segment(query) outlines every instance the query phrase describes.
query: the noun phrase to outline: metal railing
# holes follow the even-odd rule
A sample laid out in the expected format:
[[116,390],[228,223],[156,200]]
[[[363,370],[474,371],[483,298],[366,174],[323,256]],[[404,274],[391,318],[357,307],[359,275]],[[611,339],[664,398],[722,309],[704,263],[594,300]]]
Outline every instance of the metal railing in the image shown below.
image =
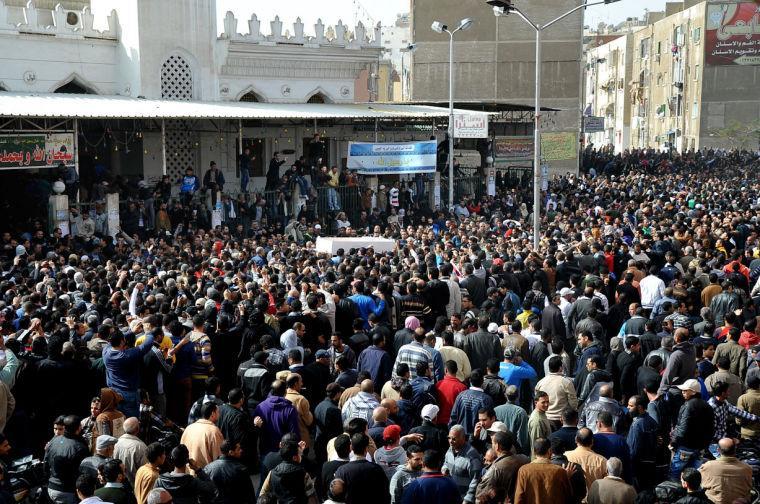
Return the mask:
[[[331,233],[335,231],[335,218],[340,211],[344,212],[348,220],[353,223],[358,222],[362,209],[362,193],[366,188],[362,186],[342,186],[334,189],[336,198],[332,199],[330,193],[332,188],[326,187],[317,187],[310,191],[308,199],[299,198],[298,191],[284,195],[287,207],[287,216],[297,215],[304,206],[308,220],[318,220],[326,232]],[[284,222],[287,220],[282,209],[283,204],[279,201],[277,189],[258,193],[265,199],[267,212],[270,219],[279,219]]]
[[[454,182],[454,204],[465,196],[468,196],[478,200],[482,199],[486,193],[485,180],[483,176],[479,176],[459,177],[455,177]],[[448,208],[451,204],[448,200],[448,179],[441,178],[441,205]]]
[[[300,191],[290,191],[286,196],[287,211],[283,211],[282,204],[278,205],[278,190],[251,192],[252,196],[257,195],[265,200],[265,213],[271,222],[281,221],[283,226],[304,207],[308,221],[316,220],[320,222],[325,233],[332,234],[336,232],[336,216],[342,211],[351,223],[358,223],[363,207],[362,197],[367,187],[363,184],[354,186],[341,186],[334,189],[336,198],[331,198],[331,188],[324,186],[311,188],[308,199],[298,197]],[[454,197],[456,202],[467,196],[480,201],[486,194],[486,186],[484,176],[473,176],[455,177]],[[441,207],[446,208],[450,206],[448,200],[448,179],[441,177]],[[82,202],[71,203],[70,207],[76,208],[82,213],[90,212],[94,213],[96,202]],[[193,204],[204,204],[211,209],[211,195],[198,190],[193,200]],[[119,200],[120,214],[126,209],[129,200]],[[425,189],[428,195],[433,189],[433,181],[429,180]],[[518,180],[523,170],[514,170],[513,180]],[[154,202],[154,209],[158,209],[158,202]],[[424,198],[422,204],[427,204],[428,199]],[[234,199],[236,195],[229,195]],[[172,196],[173,200],[179,199]],[[250,203],[255,204],[255,200]]]
[[[95,212],[96,204],[101,204],[104,210],[106,207],[105,202],[83,201],[78,202],[69,203],[69,208],[76,208],[82,214],[89,212],[93,216]],[[119,206],[120,212],[126,209],[128,200],[119,200]]]

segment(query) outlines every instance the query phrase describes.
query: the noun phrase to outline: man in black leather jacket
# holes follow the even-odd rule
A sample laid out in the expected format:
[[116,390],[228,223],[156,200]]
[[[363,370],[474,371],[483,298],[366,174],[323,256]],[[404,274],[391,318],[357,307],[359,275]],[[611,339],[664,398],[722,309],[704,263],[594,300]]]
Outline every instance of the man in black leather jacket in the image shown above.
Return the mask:
[[267,398],[272,381],[276,378],[267,365],[268,353],[261,351],[257,351],[256,347],[252,347],[253,354],[251,359],[240,364],[238,371],[238,377],[242,387],[241,387],[247,397],[247,408],[251,413],[259,403]]
[[686,467],[698,467],[701,462],[701,452],[709,446],[714,434],[714,414],[710,405],[701,398],[701,387],[698,381],[694,379],[688,379],[683,384],[678,386],[684,398],[685,402],[681,407],[678,414],[678,419],[672,434],[672,440],[673,458],[671,464],[671,479],[677,482],[681,473]]
[[243,450],[239,442],[225,441],[221,447],[222,456],[204,467],[203,471],[216,486],[219,493],[216,504],[235,504],[240,503],[253,504],[256,500],[253,486],[246,467],[241,461]]
[[484,372],[486,368],[488,360],[492,358],[500,359],[502,353],[502,349],[500,341],[497,335],[488,332],[487,328],[490,322],[488,314],[481,314],[478,318],[478,331],[467,335],[464,344],[464,351],[468,354],[472,369],[479,369]]
[[64,418],[64,435],[54,437],[48,445],[44,459],[49,474],[48,493],[53,503],[66,502],[74,502],[76,495],[76,480],[79,474],[78,470],[82,460],[89,455],[88,449],[80,435],[81,428],[80,421],[76,416],[71,415]]

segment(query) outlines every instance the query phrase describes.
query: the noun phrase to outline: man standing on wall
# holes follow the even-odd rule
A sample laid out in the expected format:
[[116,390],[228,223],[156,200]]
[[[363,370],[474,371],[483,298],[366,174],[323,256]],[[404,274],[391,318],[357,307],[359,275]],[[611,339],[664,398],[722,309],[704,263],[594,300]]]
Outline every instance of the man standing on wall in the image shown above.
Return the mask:
[[239,168],[240,166],[241,188],[241,192],[246,193],[249,191],[247,189],[251,174],[251,163],[255,160],[255,156],[251,155],[250,148],[246,147],[240,157]]

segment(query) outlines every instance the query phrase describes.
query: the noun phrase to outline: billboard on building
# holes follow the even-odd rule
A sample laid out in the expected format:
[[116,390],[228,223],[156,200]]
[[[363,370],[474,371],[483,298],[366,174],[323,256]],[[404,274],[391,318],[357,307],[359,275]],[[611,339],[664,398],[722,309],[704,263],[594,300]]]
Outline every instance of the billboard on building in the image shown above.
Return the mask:
[[[521,136],[519,137],[496,137],[493,144],[493,148],[496,166],[500,166],[507,162],[532,161],[534,154],[534,138],[530,136]],[[564,161],[576,159],[577,154],[577,134],[573,132],[546,132],[541,134],[541,158],[545,161]]]
[[756,1],[732,4],[708,4],[705,40],[705,64],[712,65],[760,65],[760,6]]
[[369,175],[424,173],[431,173],[436,172],[437,144],[435,140],[419,142],[379,143],[349,142],[347,165],[348,169],[355,170],[360,174]]
[[67,166],[74,165],[73,133],[58,133],[56,134],[34,134],[0,135],[0,169],[41,168],[56,167],[62,163]]
[[541,134],[541,158],[546,161],[563,161],[576,159],[578,148],[576,132],[548,132]]
[[590,133],[603,132],[605,129],[605,117],[588,116],[583,117],[584,123],[584,129],[585,133]]
[[493,144],[493,150],[496,163],[503,162],[526,161],[532,160],[534,154],[533,151],[534,140],[532,136],[513,136],[508,137],[495,137]]
[[454,134],[455,138],[488,138],[488,120],[486,115],[482,114],[454,114]]

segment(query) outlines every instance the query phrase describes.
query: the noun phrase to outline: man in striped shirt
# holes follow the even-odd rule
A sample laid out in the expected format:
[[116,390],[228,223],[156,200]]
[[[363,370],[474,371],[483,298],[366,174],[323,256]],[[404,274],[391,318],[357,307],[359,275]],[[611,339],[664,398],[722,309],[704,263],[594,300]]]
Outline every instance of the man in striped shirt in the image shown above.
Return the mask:
[[360,418],[364,419],[369,423],[373,416],[374,409],[381,405],[374,393],[374,385],[371,379],[364,379],[360,385],[360,392],[348,400],[344,405],[342,409],[342,419],[344,423],[353,418]]
[[394,366],[393,372],[393,376],[396,377],[399,364],[404,363],[408,365],[411,373],[411,379],[416,378],[416,374],[417,364],[423,362],[427,364],[429,368],[433,368],[433,361],[431,353],[425,348],[423,344],[425,337],[424,331],[419,332],[415,331],[414,336],[414,341],[401,347],[398,352]]
[[193,330],[189,334],[189,341],[193,346],[195,354],[195,359],[192,366],[192,378],[193,396],[198,397],[203,390],[205,385],[205,380],[214,374],[214,368],[211,355],[211,341],[208,335],[204,332],[205,318],[203,315],[199,314],[193,317]]

